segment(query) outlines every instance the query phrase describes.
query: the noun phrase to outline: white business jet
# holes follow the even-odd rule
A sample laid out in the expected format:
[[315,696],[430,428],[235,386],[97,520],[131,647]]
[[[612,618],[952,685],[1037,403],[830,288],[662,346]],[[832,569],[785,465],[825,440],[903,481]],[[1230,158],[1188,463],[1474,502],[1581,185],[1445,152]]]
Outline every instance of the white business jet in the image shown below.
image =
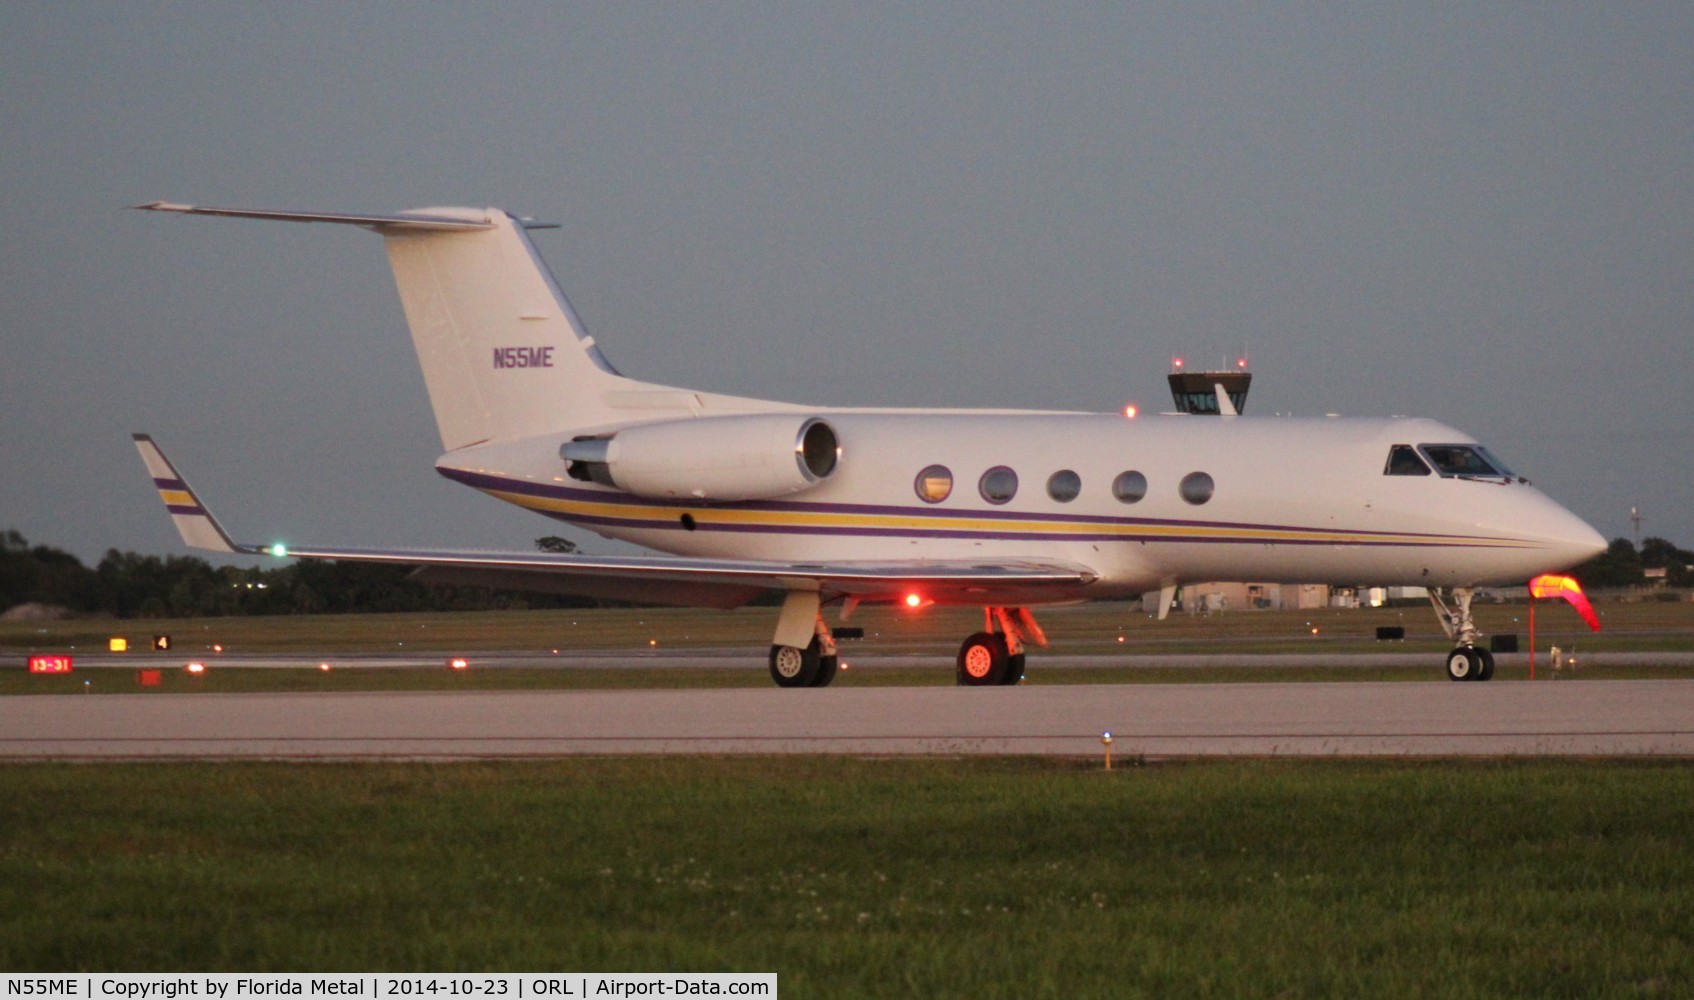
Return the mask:
[[538,513],[669,554],[625,557],[250,545],[234,543],[148,436],[136,443],[186,544],[210,551],[409,565],[424,580],[731,609],[769,592],[783,595],[768,663],[781,687],[827,686],[839,663],[833,632],[822,611],[835,604],[844,619],[862,602],[983,606],[984,629],[964,639],[956,663],[961,684],[1000,686],[1023,678],[1026,646],[1046,644],[1031,607],[1159,593],[1161,618],[1178,586],[1205,580],[1428,587],[1455,646],[1446,663],[1453,679],[1486,679],[1493,671],[1469,610],[1474,587],[1515,584],[1578,564],[1606,549],[1601,535],[1512,472],[1466,434],[1430,420],[1163,416],[996,410],[828,408],[744,398],[641,382],[620,374],[595,345],[525,232],[547,227],[496,209],[438,208],[375,215],[212,208],[160,202],[137,207],[160,212],[358,226],[383,236],[442,440],[439,474]]

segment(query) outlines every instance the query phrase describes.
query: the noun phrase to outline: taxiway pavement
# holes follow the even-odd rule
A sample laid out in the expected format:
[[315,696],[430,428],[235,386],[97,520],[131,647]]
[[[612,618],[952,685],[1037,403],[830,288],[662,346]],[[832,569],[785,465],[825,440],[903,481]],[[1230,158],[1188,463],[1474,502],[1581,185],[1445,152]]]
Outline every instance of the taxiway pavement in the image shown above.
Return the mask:
[[281,694],[28,695],[0,699],[0,759],[440,759],[549,757],[588,754],[1018,754],[1100,756],[1107,731],[1116,757],[1241,755],[1296,756],[1694,755],[1694,680],[1389,683],[1385,682],[1027,686],[992,689],[896,687],[797,689],[412,692]]

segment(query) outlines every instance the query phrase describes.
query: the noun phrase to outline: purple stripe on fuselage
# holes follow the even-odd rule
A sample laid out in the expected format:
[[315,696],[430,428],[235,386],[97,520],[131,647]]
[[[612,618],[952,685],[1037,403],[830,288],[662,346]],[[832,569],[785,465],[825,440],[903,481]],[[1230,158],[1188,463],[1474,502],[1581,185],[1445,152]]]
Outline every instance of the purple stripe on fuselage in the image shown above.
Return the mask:
[[[1074,541],[1143,541],[1309,545],[1360,544],[1381,547],[1431,546],[1438,547],[1468,547],[1468,543],[1499,543],[1507,540],[1483,536],[1452,535],[1432,536],[1424,533],[1349,529],[1317,529],[1301,526],[1070,514],[1047,514],[986,509],[966,509],[781,501],[718,503],[687,499],[652,501],[625,494],[526,481],[449,468],[437,468],[442,476],[475,488],[543,499],[651,509],[657,505],[688,509],[764,513],[853,514],[947,520],[966,518],[1006,522],[1007,530],[998,532],[980,529],[827,526],[696,524],[695,530],[892,537],[990,539],[1034,537]],[[1090,531],[1033,533],[1016,529],[1019,522],[1068,523],[1083,527],[1220,529],[1241,532],[1322,532],[1323,539],[1292,539],[1256,537],[1190,538],[1175,539],[1159,534]],[[548,516],[570,523],[667,530],[687,530],[678,523],[649,516],[628,518],[543,511]]]
[[169,505],[168,503],[167,508],[168,512],[174,515],[193,515],[202,516],[206,515],[205,509],[198,505],[191,506],[181,505]]
[[189,488],[185,482],[179,479],[157,478],[156,476],[153,480],[156,487],[161,490],[171,490],[188,492]]

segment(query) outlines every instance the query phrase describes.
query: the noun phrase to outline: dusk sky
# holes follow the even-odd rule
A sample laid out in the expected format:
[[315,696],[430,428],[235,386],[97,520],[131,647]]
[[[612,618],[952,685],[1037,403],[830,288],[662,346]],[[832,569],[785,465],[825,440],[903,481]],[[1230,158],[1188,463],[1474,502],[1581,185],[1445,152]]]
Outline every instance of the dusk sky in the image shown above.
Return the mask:
[[494,205],[563,225],[534,239],[607,357],[626,375],[654,382],[818,404],[1166,410],[1170,358],[1220,363],[1247,352],[1255,378],[1249,414],[1427,415],[1467,431],[1608,537],[1631,535],[1630,508],[1640,507],[1643,533],[1694,543],[1694,4],[1523,4],[242,4],[0,4],[0,399],[0,526],[96,562],[107,548],[184,554],[129,439],[150,431],[239,539],[338,545],[528,549],[536,536],[563,532],[596,552],[612,546],[437,477],[439,440],[379,237],[349,228],[158,216],[124,207],[155,200],[381,213],[431,205]]

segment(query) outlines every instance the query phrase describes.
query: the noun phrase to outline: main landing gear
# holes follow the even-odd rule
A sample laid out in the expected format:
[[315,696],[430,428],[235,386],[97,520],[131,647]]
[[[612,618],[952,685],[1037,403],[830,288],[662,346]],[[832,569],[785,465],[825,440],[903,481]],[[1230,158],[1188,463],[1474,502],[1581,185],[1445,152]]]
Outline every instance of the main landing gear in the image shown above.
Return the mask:
[[834,640],[828,628],[823,626],[820,617],[818,630],[809,644],[803,648],[781,645],[772,645],[769,656],[771,677],[779,687],[826,687],[834,680],[839,667],[839,657]]
[[1025,643],[1031,641],[1040,646],[1046,646],[1046,637],[1028,610],[1024,608],[985,607],[985,630],[972,635],[964,641],[957,658],[957,681],[962,686],[993,686],[1018,684],[1023,678],[1025,666]]
[[1491,651],[1476,645],[1479,636],[1471,611],[1473,592],[1470,588],[1452,588],[1453,605],[1451,609],[1441,598],[1438,590],[1432,588],[1428,593],[1438,618],[1450,638],[1459,644],[1446,657],[1446,673],[1452,681],[1491,680],[1495,670],[1495,662]]
[[[832,632],[822,617],[819,593],[791,590],[785,599],[769,655],[769,670],[774,683],[783,688],[824,687],[832,682],[839,668],[839,656]],[[1024,677],[1026,644],[1047,645],[1047,638],[1027,608],[987,607],[985,611],[984,630],[965,639],[957,658],[957,681],[962,686],[997,686],[1018,684]]]
[[769,657],[770,674],[776,685],[787,688],[824,687],[833,681],[839,666],[838,651],[831,631],[821,615],[821,598],[818,592],[795,590],[787,594],[778,622]]

